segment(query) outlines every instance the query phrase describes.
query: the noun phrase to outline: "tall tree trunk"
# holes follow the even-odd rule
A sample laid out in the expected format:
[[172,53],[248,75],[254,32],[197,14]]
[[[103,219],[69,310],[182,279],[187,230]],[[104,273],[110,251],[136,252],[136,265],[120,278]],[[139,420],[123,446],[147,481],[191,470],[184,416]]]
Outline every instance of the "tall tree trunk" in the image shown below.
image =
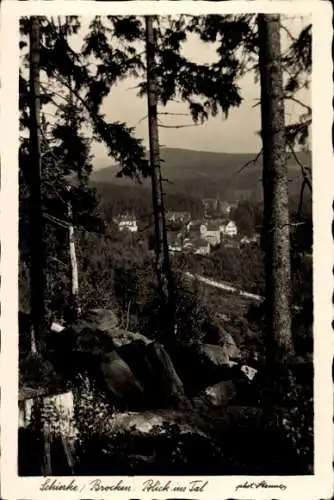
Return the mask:
[[[68,235],[69,239],[69,250],[70,272],[71,291],[71,295],[73,311],[73,320],[77,319],[81,312],[80,304],[79,299],[79,284],[78,269],[76,253],[75,242],[75,236],[73,222],[73,217],[72,204],[70,198],[67,203],[67,207],[69,223]],[[72,187],[68,186],[68,192],[71,193],[71,188]]]
[[[30,254],[31,259],[30,266],[30,293],[32,333],[33,338],[32,345],[39,354],[43,355],[45,348],[46,314],[45,307],[45,257],[44,224],[42,209],[41,164],[41,134],[40,103],[40,29],[38,17],[31,17],[30,24],[30,166],[29,170],[30,208]],[[51,475],[52,471],[50,459],[49,441],[42,418],[44,403],[43,398],[35,402],[36,422],[36,430],[40,435],[41,471],[42,475]]]
[[148,118],[149,128],[150,164],[151,168],[152,199],[154,214],[155,236],[156,272],[163,305],[165,314],[164,318],[166,329],[166,333],[169,338],[174,335],[175,321],[174,292],[167,240],[167,233],[165,217],[164,197],[162,183],[160,161],[160,151],[158,131],[157,100],[157,93],[155,77],[156,72],[155,67],[155,44],[153,26],[153,20],[151,16],[145,16],[146,30],[147,79]]
[[45,259],[44,236],[44,224],[42,210],[41,167],[41,134],[40,111],[40,36],[39,19],[36,17],[31,17],[30,28],[30,166],[29,170],[30,198],[30,236],[31,252],[30,275],[30,293],[32,326],[37,350],[41,354],[44,350],[44,334],[46,326],[45,313]]
[[291,288],[289,208],[288,197],[288,174],[286,157],[284,105],[280,39],[280,15],[259,15],[258,19],[259,41],[259,60],[261,87],[261,109],[263,156],[264,227],[265,253],[266,299],[268,362],[285,362],[294,352],[291,328]]

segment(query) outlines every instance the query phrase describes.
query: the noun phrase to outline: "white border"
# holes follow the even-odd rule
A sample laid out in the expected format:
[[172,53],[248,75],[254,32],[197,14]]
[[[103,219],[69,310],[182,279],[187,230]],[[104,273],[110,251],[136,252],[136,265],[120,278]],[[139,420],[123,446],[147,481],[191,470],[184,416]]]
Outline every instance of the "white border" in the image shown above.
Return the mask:
[[[18,478],[17,473],[17,428],[18,416],[17,323],[18,289],[17,281],[18,237],[17,231],[18,193],[18,17],[26,15],[61,15],[162,14],[255,13],[281,13],[286,15],[311,14],[313,25],[313,65],[312,88],[313,128],[314,264],[315,400],[315,475],[300,477],[230,477],[208,477],[209,484],[203,493],[179,493],[175,496],[190,499],[234,498],[289,499],[302,498],[309,499],[330,498],[333,493],[332,449],[333,437],[332,415],[333,407],[333,394],[331,378],[333,347],[331,326],[333,281],[332,277],[333,253],[333,242],[331,233],[334,178],[331,133],[333,115],[331,103],[333,90],[331,48],[332,24],[332,11],[329,2],[298,0],[292,2],[278,1],[173,2],[163,1],[117,2],[41,1],[23,2],[4,0],[2,4],[1,35],[1,152],[1,210],[0,217],[1,239],[1,313],[2,349],[1,378],[2,382],[1,405],[1,492],[3,498],[37,499],[62,497],[70,499],[89,498],[146,498],[164,499],[173,497],[172,493],[143,493],[141,486],[146,478],[142,477],[122,478],[133,486],[131,493],[96,493],[80,487],[91,482],[92,477],[76,477],[76,484],[80,485],[78,493],[51,493],[38,491],[42,480],[38,478]],[[285,491],[277,490],[253,489],[236,491],[234,487],[248,479],[251,483],[263,479],[270,483],[284,483],[287,487]],[[102,477],[103,484],[114,484],[119,478]],[[175,483],[186,484],[188,478],[174,477]]]

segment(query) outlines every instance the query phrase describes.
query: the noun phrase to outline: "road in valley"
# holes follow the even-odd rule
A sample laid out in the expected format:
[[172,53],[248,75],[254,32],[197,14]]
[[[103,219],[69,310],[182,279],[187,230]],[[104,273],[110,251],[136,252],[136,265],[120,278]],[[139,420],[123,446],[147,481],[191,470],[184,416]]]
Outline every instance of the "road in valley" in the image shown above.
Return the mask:
[[193,280],[197,280],[202,283],[212,287],[227,291],[233,293],[235,293],[241,296],[260,302],[264,300],[264,297],[244,291],[232,286],[219,281],[214,280],[197,274],[193,274],[185,271],[185,276]]
[[[197,280],[202,283],[208,286],[212,287],[226,291],[237,294],[242,297],[244,297],[261,303],[264,299],[264,297],[259,295],[247,292],[227,284],[223,282],[217,281],[197,274],[193,274],[185,271],[185,276],[192,280]],[[292,309],[296,311],[300,311],[301,307],[297,305],[292,305]]]

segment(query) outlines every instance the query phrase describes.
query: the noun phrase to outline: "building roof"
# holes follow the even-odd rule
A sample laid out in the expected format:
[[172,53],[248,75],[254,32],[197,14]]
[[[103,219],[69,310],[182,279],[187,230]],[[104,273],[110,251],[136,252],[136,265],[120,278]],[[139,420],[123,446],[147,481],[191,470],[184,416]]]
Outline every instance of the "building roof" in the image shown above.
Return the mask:
[[226,226],[230,225],[231,224],[236,227],[236,223],[232,220],[230,220],[225,223],[223,224]]
[[227,218],[219,217],[221,218],[216,218],[212,219],[211,223],[216,223],[220,225],[225,225],[231,220]]
[[194,219],[196,220],[192,220],[188,223],[192,226],[191,227],[201,226],[203,224],[207,224],[207,221],[204,219]]
[[220,223],[215,221],[210,221],[207,225],[207,231],[219,231],[220,229]]
[[167,211],[167,215],[166,213],[167,218],[176,217],[189,217],[190,219],[191,215],[190,212],[186,211]]

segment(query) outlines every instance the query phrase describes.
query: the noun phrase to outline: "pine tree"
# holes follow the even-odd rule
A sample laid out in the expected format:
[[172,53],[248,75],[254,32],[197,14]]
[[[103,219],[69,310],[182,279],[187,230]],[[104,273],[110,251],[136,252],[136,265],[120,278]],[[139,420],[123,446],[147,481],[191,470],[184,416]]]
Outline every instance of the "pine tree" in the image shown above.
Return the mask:
[[[128,59],[130,73],[140,78],[139,89],[139,96],[147,96],[150,145],[150,173],[152,188],[152,201],[154,214],[156,267],[161,298],[164,309],[162,317],[170,336],[174,329],[173,321],[175,308],[173,278],[169,261],[164,200],[164,182],[161,172],[161,162],[159,148],[158,130],[162,125],[159,119],[159,108],[178,98],[188,104],[190,113],[195,121],[204,121],[211,114],[216,115],[220,109],[227,115],[230,107],[239,105],[241,101],[237,84],[238,69],[232,47],[236,49],[243,37],[238,37],[232,42],[228,53],[223,62],[212,66],[196,64],[186,59],[181,52],[183,42],[187,40],[189,34],[196,31],[196,18],[187,18],[183,16],[163,18],[150,17],[145,20],[133,16],[120,18],[110,16],[106,19],[95,18],[91,25],[91,30],[86,39],[85,53],[93,54],[99,61],[97,77],[109,78],[109,61],[119,55],[110,45],[107,34],[111,32],[123,45],[127,44],[128,53],[133,57]],[[141,45],[146,46],[146,50],[141,52]],[[241,32],[247,25],[243,22]],[[146,65],[143,55],[146,51]],[[96,38],[101,42],[96,44]]]
[[151,16],[145,17],[146,39],[147,94],[150,155],[150,173],[152,189],[152,201],[154,213],[156,269],[158,281],[159,290],[161,294],[162,306],[162,314],[165,319],[164,325],[167,342],[173,336],[175,328],[175,319],[174,287],[170,264],[165,213],[165,205],[160,163],[160,148],[158,130],[157,97],[155,52],[156,40],[154,39],[153,20]]
[[30,165],[29,174],[29,190],[30,254],[30,297],[31,317],[35,347],[38,353],[44,353],[45,318],[45,259],[44,236],[44,224],[42,212],[41,159],[40,85],[40,34],[39,19],[33,16],[30,21],[30,32],[29,36],[30,44],[29,61],[30,69],[30,108],[29,141],[30,150],[29,161]]
[[268,361],[285,361],[293,355],[294,349],[291,330],[291,284],[290,251],[289,204],[288,193],[288,178],[286,153],[283,83],[280,40],[280,17],[276,15],[259,15],[258,21],[259,37],[259,65],[261,81],[261,110],[263,157],[264,228],[265,242],[266,246],[265,261],[266,288],[265,292],[268,336]]
[[[281,360],[293,354],[293,346],[291,334],[291,281],[290,258],[288,193],[286,155],[286,145],[302,170],[301,201],[305,185],[312,190],[310,170],[300,163],[294,151],[294,147],[306,144],[311,123],[311,108],[296,100],[302,106],[303,112],[296,123],[285,127],[284,118],[284,99],[294,99],[295,92],[308,85],[311,62],[311,25],[306,26],[294,40],[283,57],[280,50],[280,34],[282,25],[280,17],[268,18],[262,15],[256,23],[256,16],[248,15],[222,19],[221,16],[209,16],[195,21],[194,30],[199,32],[202,40],[208,43],[220,39],[221,44],[218,50],[223,64],[231,48],[240,76],[250,71],[260,72],[262,123],[263,157],[264,230],[266,261],[266,295],[268,303],[267,313],[269,341],[268,351],[270,361],[274,358]],[[290,76],[283,87],[283,70]],[[269,30],[265,20],[270,19]],[[239,48],[239,58],[236,54],[235,48]]]
[[[82,227],[89,231],[95,231],[103,228],[98,216],[98,201],[88,182],[92,167],[90,151],[93,140],[83,131],[83,124],[89,125],[94,139],[104,141],[110,153],[120,163],[119,175],[126,175],[136,177],[147,174],[148,165],[141,141],[134,138],[132,129],[121,123],[109,123],[99,110],[104,96],[108,94],[111,86],[127,71],[127,58],[125,54],[113,61],[107,80],[97,78],[90,73],[88,56],[72,49],[69,38],[81,28],[77,17],[57,19],[40,17],[40,44],[39,48],[41,81],[40,88],[40,127],[41,175],[43,182],[41,201],[44,216],[49,215],[68,223],[68,201],[72,204],[74,225]],[[27,223],[27,185],[29,185],[30,163],[29,159],[30,147],[26,137],[26,132],[30,125],[29,98],[30,86],[26,76],[29,63],[26,47],[29,34],[30,19],[23,19],[21,21],[21,33],[22,65],[20,71],[20,104],[21,118],[20,122],[21,134],[20,157],[20,235],[21,275],[30,257],[30,252],[26,244],[30,232]],[[67,261],[66,226],[56,226],[47,219],[48,231],[44,233],[44,244],[47,256],[47,287],[46,292],[47,308],[52,310],[54,298],[59,297],[59,288],[62,283],[62,305],[70,301],[68,275],[64,270],[64,265]],[[76,177],[69,196],[67,188],[69,183],[73,184],[74,177]],[[97,39],[95,45],[100,45]]]

